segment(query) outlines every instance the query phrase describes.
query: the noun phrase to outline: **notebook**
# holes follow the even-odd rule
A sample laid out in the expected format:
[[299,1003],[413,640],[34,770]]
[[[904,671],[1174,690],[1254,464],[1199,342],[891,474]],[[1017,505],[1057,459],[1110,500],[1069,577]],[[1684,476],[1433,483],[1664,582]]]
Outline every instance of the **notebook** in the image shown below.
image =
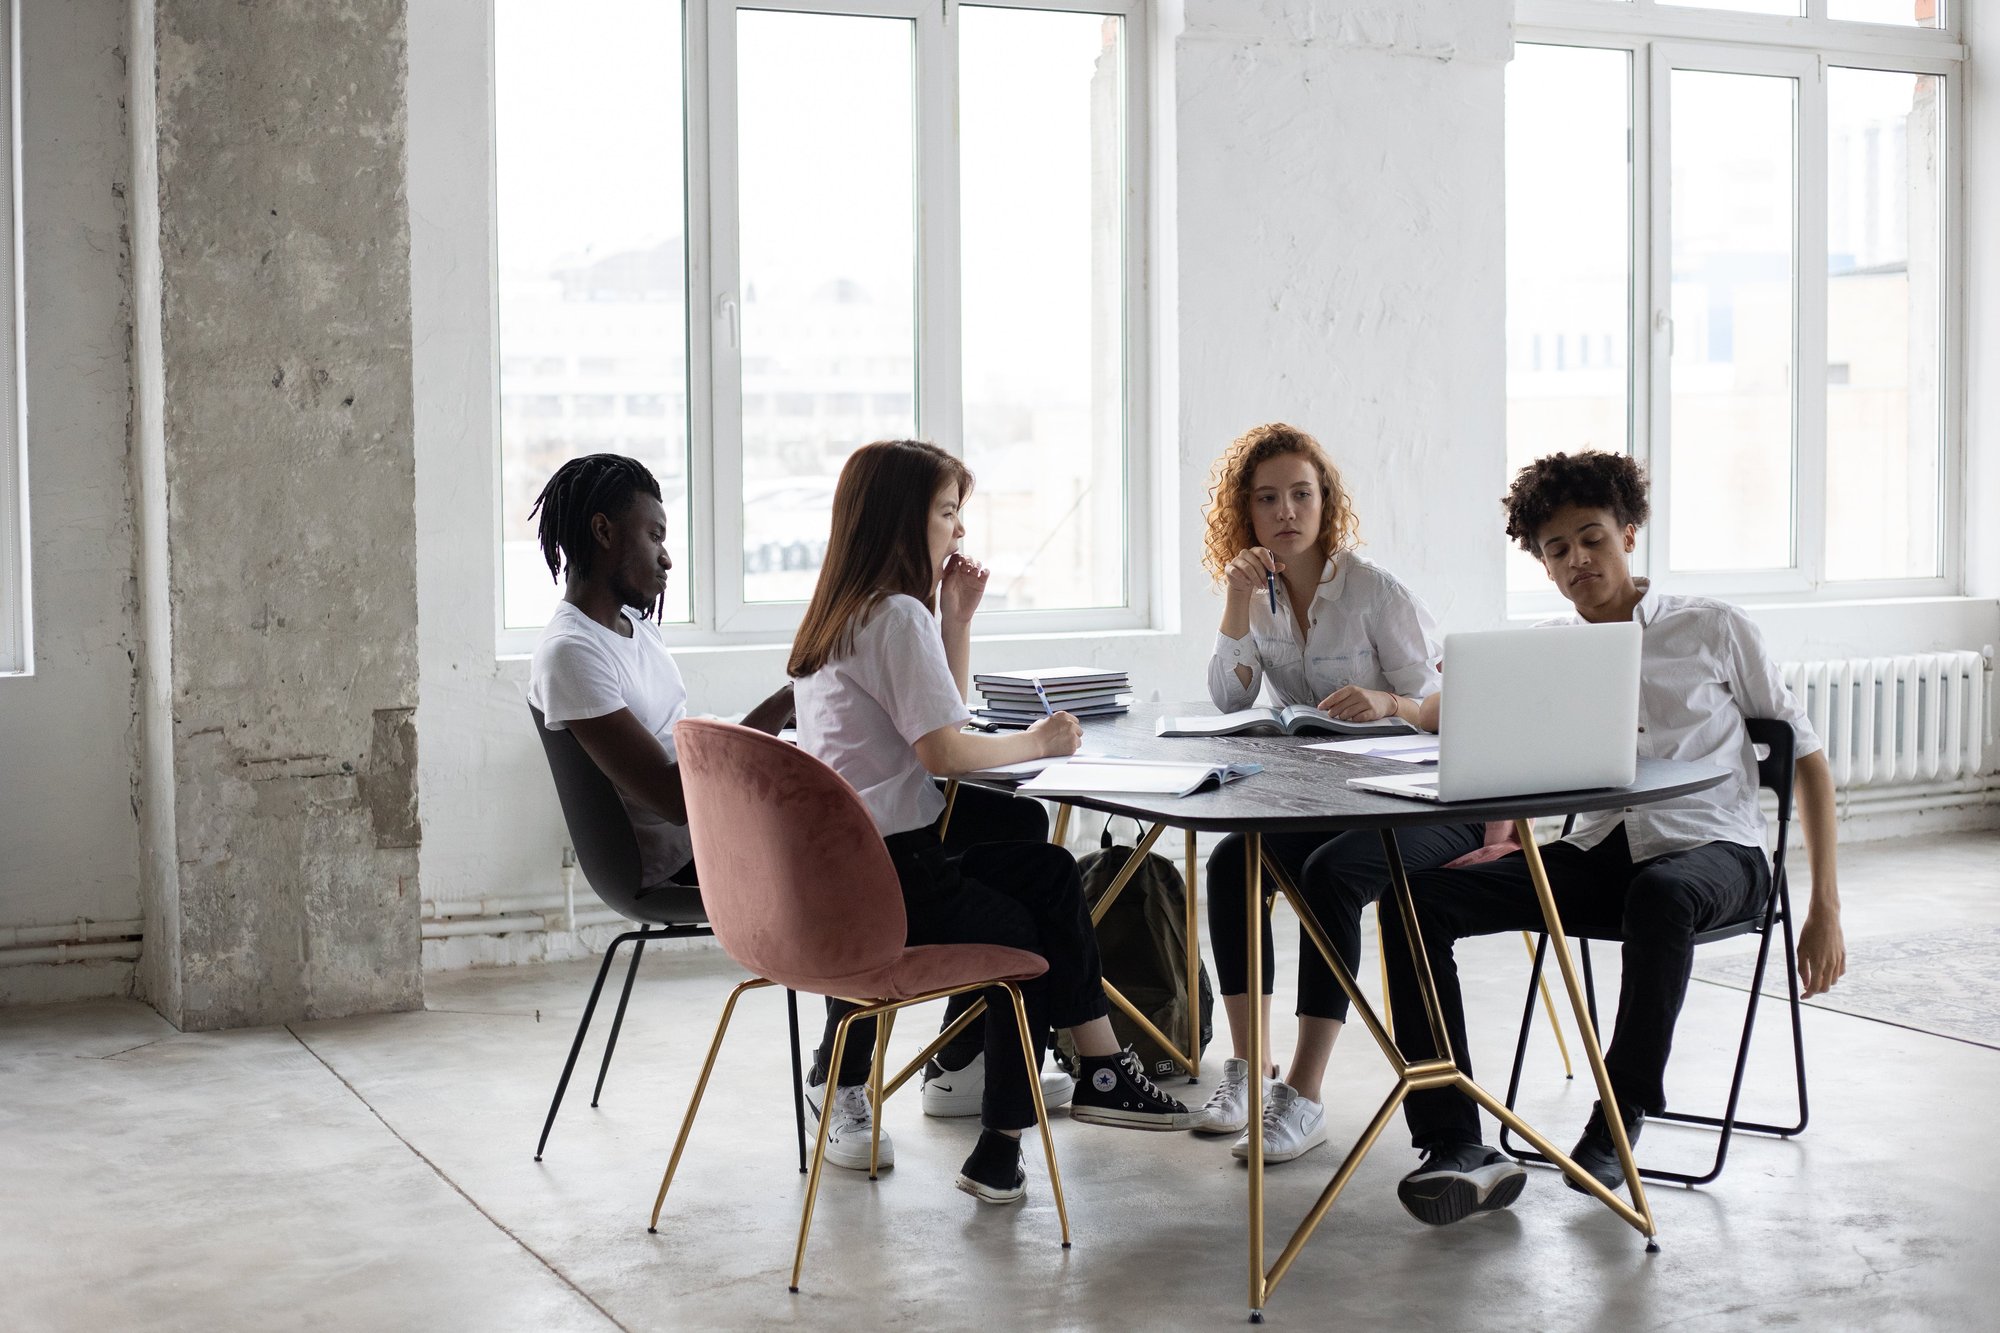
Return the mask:
[[1096,758],[1073,758],[1046,768],[1016,789],[1023,795],[1145,794],[1181,797],[1236,781],[1262,771],[1262,766],[1254,763],[1216,764],[1174,763]]
[[1417,734],[1420,729],[1396,717],[1365,723],[1341,722],[1319,708],[1307,705],[1288,705],[1280,707],[1260,707],[1219,714],[1160,718],[1155,730],[1160,737],[1219,736],[1250,734],[1332,734],[1346,736],[1381,736]]

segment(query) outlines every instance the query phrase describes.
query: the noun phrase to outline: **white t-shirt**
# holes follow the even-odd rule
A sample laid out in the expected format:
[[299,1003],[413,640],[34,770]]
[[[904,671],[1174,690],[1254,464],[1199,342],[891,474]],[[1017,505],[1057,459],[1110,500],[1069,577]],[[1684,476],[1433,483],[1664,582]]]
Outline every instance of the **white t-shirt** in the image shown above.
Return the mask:
[[[688,712],[684,680],[653,623],[623,615],[632,632],[629,638],[601,625],[570,603],[560,601],[531,659],[528,700],[542,711],[549,730],[565,730],[569,721],[599,717],[627,708],[660,743],[671,761],[677,758],[672,728]],[[637,839],[644,888],[663,884],[693,856],[688,830],[655,814],[620,790]]]
[[[1352,551],[1337,556],[1335,578],[1320,585],[1308,611],[1304,641],[1281,579],[1276,613],[1262,589],[1252,596],[1249,633],[1241,640],[1218,634],[1208,672],[1211,700],[1220,711],[1234,711],[1255,705],[1261,684],[1268,680],[1276,703],[1314,705],[1347,685],[1421,699],[1440,688],[1441,642],[1436,622],[1419,598],[1382,567]],[[1250,680],[1243,684],[1235,667],[1249,667]]]
[[917,599],[897,593],[883,598],[853,634],[851,648],[793,684],[799,746],[837,771],[861,796],[883,836],[910,831],[935,821],[943,810],[943,797],[915,755],[914,741],[942,727],[963,725],[971,716],[949,667],[936,618]]
[[[1707,764],[1729,771],[1730,780],[1700,792],[1634,808],[1580,814],[1569,841],[1589,849],[1625,823],[1631,858],[1637,862],[1717,841],[1766,848],[1766,827],[1758,799],[1756,757],[1743,720],[1749,717],[1781,719],[1793,727],[1796,759],[1823,749],[1801,705],[1783,683],[1781,669],[1771,657],[1756,626],[1741,608],[1712,598],[1659,593],[1641,577],[1642,597],[1632,615],[1643,631],[1639,710],[1638,754],[1642,757]],[[1542,623],[1568,626],[1583,622],[1574,613]]]

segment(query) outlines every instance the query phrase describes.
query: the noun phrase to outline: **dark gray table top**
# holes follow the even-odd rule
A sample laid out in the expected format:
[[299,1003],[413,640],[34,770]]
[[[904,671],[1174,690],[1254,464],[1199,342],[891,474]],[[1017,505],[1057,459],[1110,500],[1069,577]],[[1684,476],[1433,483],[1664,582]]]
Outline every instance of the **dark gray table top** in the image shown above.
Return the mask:
[[1706,789],[1727,779],[1722,769],[1682,762],[1640,759],[1635,782],[1628,787],[1447,803],[1389,796],[1348,787],[1348,777],[1410,774],[1412,766],[1394,761],[1304,748],[1329,737],[1160,738],[1153,733],[1158,717],[1211,713],[1213,707],[1205,703],[1137,704],[1127,715],[1084,721],[1084,745],[1089,750],[1131,758],[1204,763],[1254,762],[1263,765],[1262,773],[1184,798],[1143,795],[1062,797],[1067,804],[1200,831],[1247,832],[1307,831],[1465,823],[1545,817],[1647,804]]

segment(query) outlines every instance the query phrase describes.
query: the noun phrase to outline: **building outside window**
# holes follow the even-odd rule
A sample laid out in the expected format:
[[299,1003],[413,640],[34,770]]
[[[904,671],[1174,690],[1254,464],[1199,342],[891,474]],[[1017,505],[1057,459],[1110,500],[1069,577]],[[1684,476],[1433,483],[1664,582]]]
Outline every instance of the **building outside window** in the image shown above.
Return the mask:
[[962,456],[977,476],[967,548],[995,570],[982,611],[982,630],[1128,627],[1148,623],[1145,580],[1133,576],[1146,510],[1143,0],[803,3],[501,0],[494,25],[503,642],[524,649],[557,597],[525,516],[539,487],[565,458],[621,444],[661,479],[680,576],[670,582],[667,615],[682,642],[770,639],[788,636],[818,575],[837,474],[852,449],[879,438],[927,437]]
[[[1744,0],[1700,6],[1653,0],[1524,0],[1506,88],[1508,200],[1508,465],[1557,449],[1602,448],[1637,454],[1653,473],[1655,514],[1639,566],[1686,587],[1737,596],[1839,597],[1956,592],[1962,517],[1951,507],[1958,459],[1957,130],[1965,49],[1935,0]],[[1518,610],[1547,603],[1546,581],[1531,560],[1511,557],[1508,584]]]

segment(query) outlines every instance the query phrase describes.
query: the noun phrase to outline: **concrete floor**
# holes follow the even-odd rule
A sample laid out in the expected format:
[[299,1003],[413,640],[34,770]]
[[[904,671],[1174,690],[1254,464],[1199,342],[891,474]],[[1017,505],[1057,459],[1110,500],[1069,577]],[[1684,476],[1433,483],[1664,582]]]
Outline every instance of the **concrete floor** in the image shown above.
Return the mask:
[[[981,1208],[949,1186],[972,1124],[923,1118],[913,1088],[888,1108],[899,1162],[879,1183],[829,1168],[799,1296],[785,1290],[803,1180],[796,1171],[784,1072],[782,998],[747,998],[656,1237],[645,1218],[723,993],[739,974],[726,958],[707,949],[647,958],[601,1109],[575,1088],[541,1165],[529,1160],[544,1106],[590,980],[584,964],[433,976],[427,1012],[184,1036],[139,1004],[104,1001],[0,1013],[0,1329],[297,1329],[916,1328],[1212,1328],[1244,1319],[1244,1174],[1221,1141],[1056,1123],[1077,1245],[1065,1255],[1038,1159],[1024,1208]],[[1807,1010],[1814,1120],[1799,1141],[1739,1139],[1723,1180],[1706,1190],[1654,1189],[1663,1252],[1540,1170],[1515,1209],[1440,1231],[1414,1224],[1393,1200],[1393,1182],[1412,1162],[1399,1124],[1390,1131],[1269,1303],[1273,1325],[1411,1328],[1993,1328],[2000,1281],[2000,1234],[1990,1206],[2000,1147],[1982,1128],[2000,1094],[2000,1051],[1848,1015]],[[1842,865],[1852,967],[1868,966],[1868,942],[1914,926],[2000,923],[2000,833],[1847,848]],[[1700,981],[1692,989],[1670,1088],[1689,1107],[1720,1093],[1742,994]],[[1493,999],[1472,1021],[1481,1070],[1502,1088],[1526,960],[1516,937],[1467,947],[1468,990]],[[1386,1069],[1364,1039],[1342,1041],[1328,1084],[1333,1137],[1352,1140],[1388,1087]],[[1567,1145],[1593,1099],[1585,1078],[1565,1083],[1544,1026],[1532,1048],[1523,1107]],[[1268,1174],[1272,1255],[1337,1165],[1332,1147]],[[1746,1114],[1781,1111],[1780,1008],[1767,1009]],[[1706,1133],[1651,1126],[1648,1156],[1691,1163],[1711,1144]],[[924,1021],[912,1017],[895,1044],[914,1051]]]

